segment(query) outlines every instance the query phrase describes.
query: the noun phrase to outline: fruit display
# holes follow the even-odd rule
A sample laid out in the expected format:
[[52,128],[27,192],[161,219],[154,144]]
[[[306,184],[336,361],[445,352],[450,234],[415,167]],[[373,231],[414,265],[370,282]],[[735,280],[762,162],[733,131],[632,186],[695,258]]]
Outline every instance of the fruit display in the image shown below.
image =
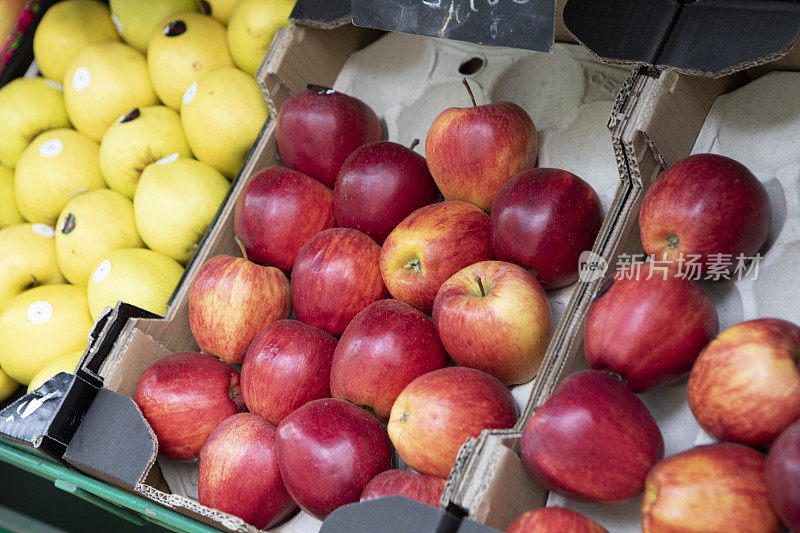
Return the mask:
[[[224,200],[268,116],[266,102],[252,74],[278,27],[285,26],[294,1],[249,3],[230,33],[223,22],[203,12],[194,0],[139,1],[65,0],[46,5],[32,38],[38,76],[15,79],[0,88],[0,254],[4,280],[0,285],[0,334],[4,340],[0,372],[33,390],[58,371],[72,371],[79,358],[73,353],[86,347],[91,321],[121,300],[163,316],[187,265]],[[247,73],[237,69],[228,46],[229,37],[235,44],[237,60],[246,65]],[[234,2],[220,2],[218,12],[232,12]],[[288,281],[285,306],[278,317],[288,316]],[[333,195],[330,191],[330,223],[333,227]]]

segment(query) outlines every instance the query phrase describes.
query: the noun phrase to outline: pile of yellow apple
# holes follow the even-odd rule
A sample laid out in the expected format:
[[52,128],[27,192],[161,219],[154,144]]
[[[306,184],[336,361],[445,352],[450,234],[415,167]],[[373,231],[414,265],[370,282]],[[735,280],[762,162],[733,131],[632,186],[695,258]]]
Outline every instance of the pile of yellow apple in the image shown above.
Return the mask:
[[295,0],[220,0],[197,3],[193,0],[111,0],[109,7],[95,0],[67,0],[55,3],[43,16],[34,36],[34,55],[42,76],[14,80],[0,89],[0,330],[0,402],[23,384],[33,391],[58,371],[73,371],[87,343],[87,333],[104,308],[122,300],[159,314],[165,313],[169,299],[195,249],[222,202],[269,114],[254,75],[278,26],[285,26]]

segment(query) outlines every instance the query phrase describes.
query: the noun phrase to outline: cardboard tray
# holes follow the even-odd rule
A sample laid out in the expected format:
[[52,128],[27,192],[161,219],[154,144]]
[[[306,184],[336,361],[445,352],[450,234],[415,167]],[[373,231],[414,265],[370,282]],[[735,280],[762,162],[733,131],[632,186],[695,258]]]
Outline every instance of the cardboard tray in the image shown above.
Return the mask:
[[[759,154],[784,153],[774,147],[793,141],[800,130],[800,105],[800,73],[789,88],[767,96],[785,105],[765,113],[763,109],[748,107],[766,90],[755,84],[731,104],[717,98],[735,91],[746,91],[752,79],[763,84],[762,76],[775,70],[800,71],[800,47],[795,47],[785,56],[765,66],[759,57],[745,62],[748,69],[709,79],[672,71],[661,72],[646,64],[626,82],[609,123],[628,193],[602,254],[607,275],[615,271],[618,260],[626,260],[632,253],[644,257],[638,226],[638,215],[645,192],[663,170],[692,153],[713,152],[736,158],[752,169],[771,195],[774,219],[765,248],[758,284],[751,280],[707,282],[700,283],[718,307],[721,330],[744,320],[765,316],[776,316],[800,323],[795,303],[800,296],[800,287],[791,276],[796,270],[800,230],[797,200],[800,157],[785,156],[778,171],[759,160]],[[474,452],[463,462],[464,473],[450,495],[450,504],[461,509],[470,519],[502,530],[524,511],[546,505],[567,506],[587,515],[612,531],[640,531],[640,499],[624,505],[581,504],[548,492],[528,475],[519,456],[520,426],[513,431],[485,431],[477,441]],[[657,420],[665,436],[666,456],[713,440],[698,427],[686,403],[686,380],[675,384],[661,387],[640,395]],[[584,284],[583,296],[571,326],[571,334],[558,353],[549,353],[532,398],[532,411],[541,406],[570,373],[587,367],[582,344],[585,311],[603,279]],[[789,122],[795,130],[785,130]]]
[[[223,207],[190,265],[165,317],[159,318],[129,316],[120,305],[110,314],[103,349],[89,350],[77,373],[104,383],[62,456],[70,465],[97,478],[143,496],[205,523],[231,531],[254,531],[237,518],[199,505],[196,500],[170,492],[165,476],[156,460],[157,448],[156,439],[131,397],[141,372],[153,362],[172,352],[198,349],[189,329],[188,312],[188,294],[190,283],[200,266],[213,255],[238,253],[233,234],[233,204],[249,179],[258,169],[278,163],[274,147],[275,120],[269,120]],[[384,33],[335,23],[314,24],[325,28],[295,25],[279,30],[257,75],[267,96],[272,118],[291,93],[305,88],[307,83],[333,85],[351,55],[377,39]],[[594,251],[601,255],[631,188],[627,182],[619,183],[620,154],[613,155],[609,147],[608,154],[613,175],[611,190],[602,191],[608,199],[606,223],[601,231]],[[570,318],[586,294],[583,285],[577,284],[560,292],[562,319],[555,330],[549,353],[560,353],[563,343],[574,335]],[[454,468],[443,497],[443,508],[455,512],[436,511],[428,524],[435,529],[456,516],[460,519],[457,508],[448,506],[449,495],[462,474],[461,468]],[[483,58],[494,58],[509,70],[518,64],[524,67],[529,64],[513,54],[532,54],[504,49],[482,50]],[[301,513],[278,529],[282,531],[308,531],[318,528],[320,523]],[[611,82],[627,78],[627,71],[610,69],[617,73],[607,80],[597,68],[592,74],[592,83],[612,95]],[[448,48],[451,55],[468,54],[475,46],[437,40],[436,46]],[[537,381],[522,393],[521,404],[525,406],[520,424],[528,417],[533,407],[530,394]],[[573,44],[570,52],[559,50],[561,54],[576,54],[589,64],[595,60]],[[550,142],[569,130],[569,120],[564,129],[554,128]],[[462,451],[462,457],[468,456],[473,447],[468,443]],[[481,529],[480,524],[465,522],[464,528]],[[487,82],[487,98],[494,96]],[[346,92],[348,80],[339,80]],[[170,465],[170,470],[181,469],[181,465]],[[604,129],[604,114],[599,128]],[[391,133],[391,120],[386,118]]]

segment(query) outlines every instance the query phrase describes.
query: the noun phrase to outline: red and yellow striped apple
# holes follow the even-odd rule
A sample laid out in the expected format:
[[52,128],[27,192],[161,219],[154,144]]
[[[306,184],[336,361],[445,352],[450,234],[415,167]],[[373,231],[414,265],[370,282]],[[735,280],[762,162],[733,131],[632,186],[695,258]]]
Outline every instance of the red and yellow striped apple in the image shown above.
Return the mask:
[[647,477],[644,499],[642,503],[642,533],[675,533],[690,532],[703,533],[726,532],[749,533],[779,533],[781,525],[768,499],[764,471],[765,458],[762,454],[745,446],[732,443],[723,443],[696,447],[678,454],[667,457],[654,466]]
[[515,520],[505,531],[505,533],[607,533],[609,532],[597,523],[578,513],[569,509],[557,507],[545,507],[526,512]]
[[720,333],[699,356],[691,371],[688,387],[689,406],[698,422],[708,433],[719,439],[762,448],[768,447],[785,428],[800,417],[800,327],[785,320],[766,318],[742,322]]
[[488,212],[501,187],[519,172],[534,167],[538,154],[538,135],[532,119],[520,106],[507,102],[477,106],[473,97],[473,107],[463,108],[452,107],[445,110],[435,118],[427,135],[425,150],[429,169],[439,189],[447,200],[462,200],[470,202]]
[[370,303],[388,297],[388,293],[381,277],[379,262],[381,248],[365,234],[353,229],[335,228],[321,232],[307,241],[298,254],[292,274],[291,290],[294,307],[298,320],[328,332],[339,337],[353,318]]
[[547,349],[551,326],[550,308],[544,290],[533,275],[522,267],[501,261],[483,261],[466,267],[451,276],[439,289],[433,307],[433,323],[444,347],[456,363],[488,373],[507,385],[529,382],[535,375]]
[[267,529],[289,515],[296,507],[281,478],[278,462],[276,442],[276,428],[256,414],[240,413],[225,420],[213,431],[200,452],[198,487],[199,504],[237,516],[258,529]]
[[474,206],[464,201],[448,201],[430,205],[414,211],[395,228],[387,238],[381,250],[380,265],[381,273],[388,289],[394,298],[405,302],[427,314],[431,312],[436,294],[440,287],[452,274],[473,263],[494,258],[489,241],[489,216]]
[[360,501],[366,501],[396,495],[403,496],[435,507],[439,506],[446,479],[402,470],[392,469],[383,472],[374,477],[367,485],[362,493]]
[[503,429],[512,427],[517,420],[517,410],[515,401],[508,389],[497,379],[481,371],[460,367],[449,367],[428,373],[412,381],[399,395],[392,408],[387,429],[392,442],[405,462],[418,472],[439,477],[446,477],[453,466],[460,448],[468,438],[476,437],[485,429]]
[[336,338],[326,332],[295,320],[279,320],[269,325],[256,335],[247,348],[241,370],[241,385],[243,399],[249,410],[276,425],[286,416],[309,401],[330,397],[330,384],[331,364],[337,343]]
[[228,364],[241,363],[246,349],[253,337],[267,325],[277,320],[287,318],[291,311],[290,289],[288,279],[281,271],[273,267],[264,267],[244,259],[226,255],[220,255],[211,258],[199,269],[191,286],[189,296],[189,315],[190,327],[195,340],[202,351],[220,358]]

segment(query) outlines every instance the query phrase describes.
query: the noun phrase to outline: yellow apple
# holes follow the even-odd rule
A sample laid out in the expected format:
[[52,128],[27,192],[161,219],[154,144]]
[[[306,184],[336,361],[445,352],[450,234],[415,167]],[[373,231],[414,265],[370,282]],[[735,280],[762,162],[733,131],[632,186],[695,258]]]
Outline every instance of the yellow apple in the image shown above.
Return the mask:
[[34,138],[44,131],[56,128],[69,127],[70,123],[67,114],[61,84],[39,77],[34,78],[20,78],[12,81],[0,89],[0,161],[1,165],[14,169],[21,154]]
[[123,40],[141,51],[146,53],[149,40],[163,19],[173,14],[185,12],[194,12],[198,10],[195,0],[159,0],[155,1],[127,0],[110,0],[111,18]]
[[167,310],[167,304],[184,271],[183,267],[174,260],[161,253],[141,248],[127,248],[114,250],[105,255],[88,281],[87,294],[91,316],[95,321],[106,307],[114,307],[119,300],[163,316]]
[[83,49],[92,44],[110,41],[120,41],[119,36],[111,21],[109,9],[100,2],[93,0],[67,0],[56,3],[46,11],[34,34],[33,45],[34,55],[42,74],[46,77],[63,83],[65,73],[70,63]]
[[0,368],[0,402],[4,401],[17,391],[20,385],[18,382],[14,380],[10,377]]
[[39,285],[63,283],[64,279],[58,267],[55,251],[55,233],[52,227],[40,223],[34,224],[21,223],[6,227],[0,230],[0,270],[3,274],[0,278],[0,310],[16,296],[24,291]]
[[0,166],[0,228],[14,224],[25,222],[17,206],[14,190],[14,172],[8,168]]
[[59,357],[41,369],[31,380],[27,388],[27,392],[32,392],[40,387],[51,378],[61,372],[74,373],[79,362],[85,350],[81,349]]
[[189,86],[217,68],[233,66],[233,62],[228,50],[225,27],[211,17],[197,13],[183,13],[168,17],[161,22],[159,30],[152,35],[148,48],[147,61],[148,71],[157,95],[164,104],[176,110],[180,109],[182,97]]
[[213,72],[189,87],[184,96],[181,111],[181,117],[185,134],[193,153],[198,160],[209,164],[230,179],[237,176],[268,115],[265,99],[257,83],[253,77],[235,68],[222,68]]
[[140,247],[144,245],[137,232],[132,202],[121,194],[108,189],[98,189],[78,194],[70,200],[58,218],[55,240],[56,256],[60,270],[70,283],[85,287],[93,271],[108,252],[118,248]]
[[65,76],[64,93],[68,115],[75,128],[92,138],[99,141],[109,126],[122,115],[137,107],[158,104],[158,99],[149,80],[146,60],[142,54],[132,47],[118,42],[107,42],[88,46],[70,63]]
[[223,24],[227,25],[234,9],[239,2],[239,0],[199,0],[201,7],[201,12],[211,16]]
[[148,247],[164,254],[185,265],[195,251],[199,242],[226,196],[230,184],[220,173],[208,165],[191,159],[179,158],[175,154],[150,165],[143,172],[133,200],[137,227],[142,238]]
[[0,313],[0,365],[11,378],[25,385],[44,367],[64,354],[78,350],[87,345],[87,337],[92,325],[88,307],[85,288],[72,285],[55,284],[33,288],[15,297]]
[[133,198],[141,173],[147,165],[175,152],[179,153],[181,157],[192,157],[191,151],[185,137],[179,114],[164,106],[146,106],[135,109],[124,115],[108,128],[100,144],[99,160],[100,170],[108,186],[129,198]]
[[265,56],[268,47],[278,28],[288,26],[288,18],[295,4],[295,0],[240,0],[236,6],[230,18],[227,29],[228,46],[233,60],[238,67],[248,73],[255,74]]
[[55,129],[41,134],[32,142],[21,156],[15,171],[15,194],[18,208],[27,221],[54,225],[59,214],[72,196],[82,191],[106,187],[98,163],[99,145],[93,140],[79,132],[69,129]]

